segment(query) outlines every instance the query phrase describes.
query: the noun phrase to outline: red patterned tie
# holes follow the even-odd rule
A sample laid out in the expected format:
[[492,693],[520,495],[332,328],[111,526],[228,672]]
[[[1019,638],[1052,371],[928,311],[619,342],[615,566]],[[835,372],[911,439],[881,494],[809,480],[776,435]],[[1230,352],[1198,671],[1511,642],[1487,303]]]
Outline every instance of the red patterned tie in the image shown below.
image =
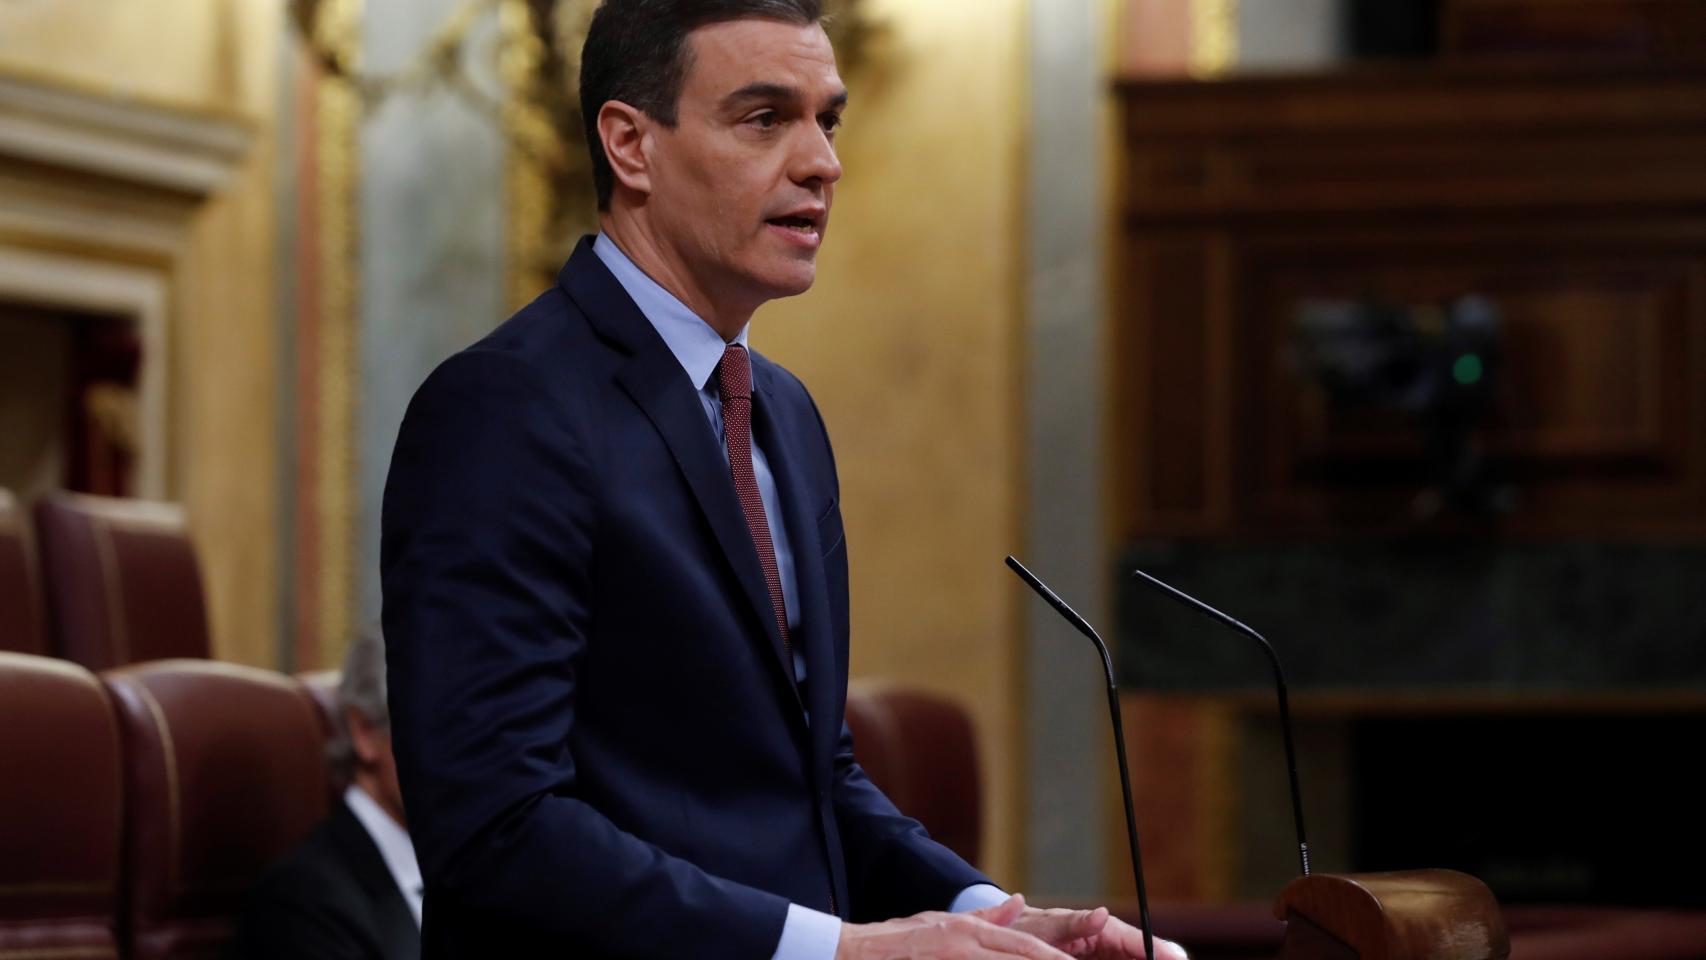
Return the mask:
[[752,462],[750,364],[745,348],[737,343],[727,347],[717,371],[725,438],[732,476],[764,574],[783,646],[791,661],[791,645],[782,582],[767,518]]

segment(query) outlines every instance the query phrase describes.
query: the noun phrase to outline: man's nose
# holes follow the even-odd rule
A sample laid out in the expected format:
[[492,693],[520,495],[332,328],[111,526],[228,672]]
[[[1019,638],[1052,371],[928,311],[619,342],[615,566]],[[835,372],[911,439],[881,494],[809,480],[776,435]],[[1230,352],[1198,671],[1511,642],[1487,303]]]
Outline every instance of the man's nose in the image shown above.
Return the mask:
[[795,153],[793,178],[797,183],[806,184],[815,181],[826,185],[835,183],[842,176],[842,170],[829,133],[814,124],[805,135],[804,142]]

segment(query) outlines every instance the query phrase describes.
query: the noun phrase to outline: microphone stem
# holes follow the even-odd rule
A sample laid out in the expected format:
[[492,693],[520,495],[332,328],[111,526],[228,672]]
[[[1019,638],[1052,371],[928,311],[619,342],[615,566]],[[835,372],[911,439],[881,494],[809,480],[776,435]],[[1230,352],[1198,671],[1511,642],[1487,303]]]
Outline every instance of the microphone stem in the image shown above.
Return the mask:
[[1133,800],[1117,686],[1114,682],[1110,663],[1109,670],[1108,701],[1113,725],[1130,854],[1133,866],[1139,905],[1141,930],[1144,943],[1146,960],[1154,960],[1152,927],[1144,876],[1137,838]]
[[1287,689],[1276,659],[1277,693],[1279,710],[1281,715],[1284,746],[1286,754],[1295,828],[1298,841],[1301,874],[1305,877],[1310,876],[1310,862],[1303,818],[1292,728],[1289,712]]
[[1129,846],[1139,904],[1140,920],[1146,960],[1154,960],[1153,939],[1147,893],[1142,867],[1118,693],[1117,681],[1109,648],[1089,623],[1014,557],[1007,556],[1005,563],[1075,629],[1092,642],[1097,649],[1103,664],[1108,693],[1109,707],[1113,727]]
[[1289,783],[1302,877],[1310,876],[1310,862],[1302,809],[1286,683],[1282,667],[1276,651],[1266,638],[1249,626],[1217,609],[1177,589],[1139,569],[1133,571],[1134,578],[1140,579],[1182,605],[1204,614],[1228,627],[1257,641],[1267,655],[1274,673],[1282,731],[1288,769]]

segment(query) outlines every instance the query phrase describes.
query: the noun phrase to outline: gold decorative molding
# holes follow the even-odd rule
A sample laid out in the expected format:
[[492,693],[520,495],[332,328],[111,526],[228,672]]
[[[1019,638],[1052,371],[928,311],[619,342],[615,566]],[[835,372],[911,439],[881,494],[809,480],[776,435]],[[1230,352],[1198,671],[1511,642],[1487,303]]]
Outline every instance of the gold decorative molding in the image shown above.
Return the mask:
[[504,171],[506,230],[506,299],[510,309],[519,309],[552,283],[576,236],[596,228],[597,218],[590,159],[586,153],[578,96],[581,47],[598,0],[501,0],[499,70],[506,94],[500,121],[510,145]]
[[138,394],[124,404],[107,394],[95,399],[97,422],[126,437],[122,445],[132,454],[130,495],[169,500],[183,495],[174,480],[182,466],[173,413],[181,397],[175,386],[182,351],[171,334],[184,317],[183,285],[190,258],[190,223],[204,200],[230,183],[244,164],[257,128],[235,113],[193,109],[11,67],[0,67],[0,299],[18,299],[50,308],[122,318],[143,338]]
[[0,68],[0,158],[14,158],[59,169],[109,178],[141,188],[203,198],[225,184],[235,173],[247,153],[254,131],[244,119],[225,114],[199,113],[31,75]]
[[[142,358],[134,404],[126,413],[124,425],[134,428],[130,477],[134,485],[130,495],[159,500],[176,499],[174,453],[170,414],[173,403],[172,372],[177,365],[171,344],[172,308],[180,293],[180,267],[170,251],[183,235],[164,228],[154,237],[138,238],[154,229],[133,230],[116,217],[104,220],[92,215],[92,209],[104,215],[113,208],[89,204],[91,190],[57,196],[29,177],[11,183],[0,170],[0,300],[14,299],[64,310],[125,318],[142,339]],[[157,238],[164,246],[151,249],[149,241]],[[32,217],[31,203],[43,204]],[[161,212],[176,221],[176,213]]]
[[1239,0],[1191,0],[1191,34],[1190,67],[1192,75],[1209,78],[1225,75],[1236,66],[1238,55]]
[[99,82],[12,62],[0,63],[0,82],[56,89],[80,99],[121,103],[142,114],[165,114],[191,121],[238,127],[253,136],[262,128],[255,118],[240,111],[222,106],[163,97],[136,90],[131,85],[114,82]]
[[[315,88],[317,209],[318,222],[317,255],[319,277],[316,428],[318,446],[314,471],[317,543],[317,646],[322,659],[349,634],[355,615],[356,431],[359,271],[359,173],[358,136],[364,110],[362,93],[343,76],[328,73],[320,77]],[[314,26],[316,47],[333,52],[339,63],[353,66],[359,62],[363,0],[323,0]]]

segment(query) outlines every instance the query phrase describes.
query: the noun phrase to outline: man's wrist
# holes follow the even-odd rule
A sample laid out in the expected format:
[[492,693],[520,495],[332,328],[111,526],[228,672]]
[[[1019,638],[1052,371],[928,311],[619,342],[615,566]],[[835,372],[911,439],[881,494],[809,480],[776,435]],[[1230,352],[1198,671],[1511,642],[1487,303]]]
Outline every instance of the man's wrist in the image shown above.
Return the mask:
[[948,908],[949,912],[962,913],[997,906],[1007,900],[1011,895],[1000,888],[991,884],[976,884],[966,888],[956,895]]
[[772,960],[833,960],[839,943],[842,921],[837,917],[790,902],[781,936]]

